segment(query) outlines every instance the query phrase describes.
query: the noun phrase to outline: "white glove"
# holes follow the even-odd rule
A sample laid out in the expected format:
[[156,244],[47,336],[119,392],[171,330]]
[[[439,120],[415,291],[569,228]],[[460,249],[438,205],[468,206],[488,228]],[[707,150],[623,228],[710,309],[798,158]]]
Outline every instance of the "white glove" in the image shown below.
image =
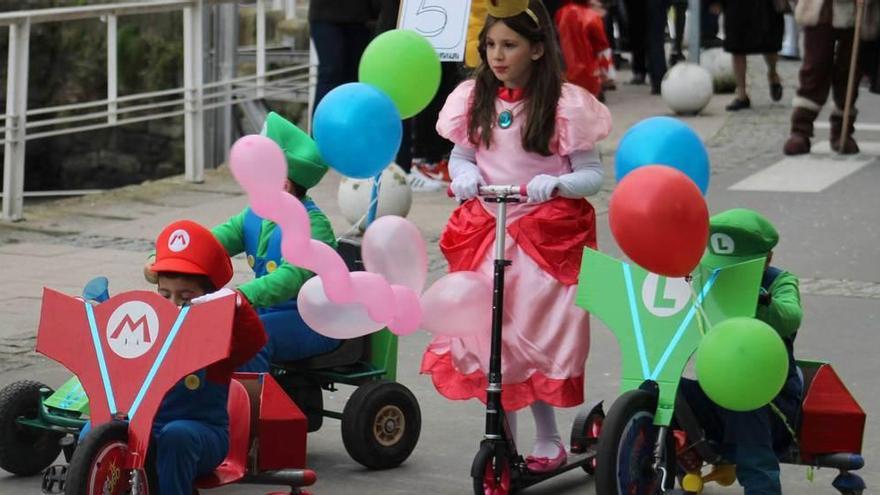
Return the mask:
[[234,294],[236,297],[236,307],[240,307],[241,303],[240,295],[235,291],[229,288],[223,288],[214,292],[197,297],[190,300],[190,305],[196,305],[209,302],[215,300]]
[[542,174],[531,179],[527,185],[528,202],[533,203],[543,202],[549,200],[560,183],[558,177]]
[[480,173],[470,172],[460,174],[454,178],[450,186],[453,194],[458,201],[463,201],[468,200],[477,196],[479,192],[479,185],[486,185]]

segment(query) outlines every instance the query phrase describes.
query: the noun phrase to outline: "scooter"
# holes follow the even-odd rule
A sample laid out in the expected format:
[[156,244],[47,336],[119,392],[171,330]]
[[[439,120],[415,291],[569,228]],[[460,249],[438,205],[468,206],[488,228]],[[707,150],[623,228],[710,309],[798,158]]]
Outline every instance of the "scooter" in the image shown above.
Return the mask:
[[516,444],[502,406],[502,383],[501,356],[505,269],[512,261],[504,259],[507,205],[523,201],[527,196],[526,187],[509,185],[480,186],[479,195],[487,202],[497,204],[494,254],[493,293],[491,340],[485,422],[485,434],[472,464],[471,473],[475,495],[506,495],[580,467],[590,475],[596,470],[596,447],[604,416],[601,402],[591,409],[580,411],[572,425],[569,456],[566,463],[553,471],[537,473],[529,470],[523,455],[518,452]]

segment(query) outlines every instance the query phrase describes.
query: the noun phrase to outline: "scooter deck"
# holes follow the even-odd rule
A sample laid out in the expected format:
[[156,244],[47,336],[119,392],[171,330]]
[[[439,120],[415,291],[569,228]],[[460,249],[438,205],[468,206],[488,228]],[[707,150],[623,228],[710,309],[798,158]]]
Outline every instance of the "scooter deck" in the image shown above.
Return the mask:
[[596,450],[592,448],[583,453],[568,453],[568,459],[566,463],[553,471],[538,473],[527,470],[523,462],[521,469],[515,469],[512,478],[512,484],[518,489],[525,488],[574,469],[581,467],[590,462],[595,458],[597,454]]

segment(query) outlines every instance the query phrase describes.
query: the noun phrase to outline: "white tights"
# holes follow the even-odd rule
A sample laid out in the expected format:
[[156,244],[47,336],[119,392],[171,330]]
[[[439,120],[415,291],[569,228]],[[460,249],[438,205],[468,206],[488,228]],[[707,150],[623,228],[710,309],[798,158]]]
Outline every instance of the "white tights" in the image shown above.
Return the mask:
[[[535,401],[530,407],[535,421],[536,429],[536,437],[532,455],[536,457],[545,457],[554,458],[559,454],[559,450],[562,443],[557,427],[554,407],[542,401]],[[517,434],[517,412],[505,412],[511,433],[515,442]]]

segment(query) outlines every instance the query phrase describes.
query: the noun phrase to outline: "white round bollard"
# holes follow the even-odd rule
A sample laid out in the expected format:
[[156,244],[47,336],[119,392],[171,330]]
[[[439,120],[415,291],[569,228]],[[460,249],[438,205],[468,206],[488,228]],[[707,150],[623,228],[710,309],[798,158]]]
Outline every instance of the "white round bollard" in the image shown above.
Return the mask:
[[666,73],[661,84],[661,94],[665,103],[677,114],[697,114],[708,104],[713,94],[713,85],[711,76],[707,70],[695,64],[689,63],[678,63]]
[[726,52],[721,48],[711,48],[700,53],[700,65],[707,69],[710,73],[713,80],[715,93],[729,93],[734,91],[736,87],[736,83],[732,61],[732,55]]
[[[409,185],[406,180],[406,173],[397,164],[392,163],[383,171],[382,176],[376,216],[393,215],[404,217],[408,214],[412,201],[412,193]],[[337,198],[340,209],[344,217],[353,225],[360,221],[358,228],[364,231],[365,218],[370,202],[373,183],[372,179],[356,179],[343,177],[340,182]]]

